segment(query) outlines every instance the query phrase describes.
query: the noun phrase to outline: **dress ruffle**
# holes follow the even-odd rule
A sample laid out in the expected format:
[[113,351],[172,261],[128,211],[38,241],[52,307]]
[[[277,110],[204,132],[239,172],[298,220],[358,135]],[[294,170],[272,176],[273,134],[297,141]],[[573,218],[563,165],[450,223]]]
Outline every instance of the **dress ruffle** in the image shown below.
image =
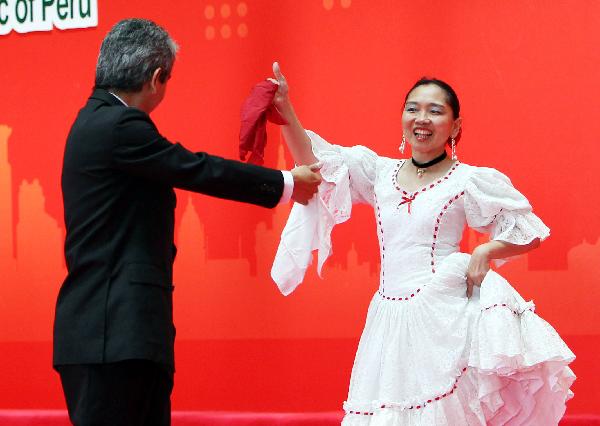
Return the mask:
[[[447,257],[440,265],[439,271],[414,299],[406,303],[389,301],[375,296],[370,307],[366,325],[356,358],[348,401],[343,405],[346,413],[342,426],[401,426],[510,425],[556,425],[564,414],[566,401],[573,396],[569,389],[575,377],[567,365],[576,358],[551,326],[534,313],[534,303],[524,301],[503,277],[492,271],[487,274],[479,291],[475,291],[471,299],[465,297],[464,277],[470,256],[461,252]],[[398,387],[392,384],[402,383],[403,395],[398,394]]]
[[366,147],[358,146],[348,148],[330,144],[313,132],[307,131],[312,143],[314,154],[323,165],[320,171],[323,181],[318,190],[318,195],[312,198],[306,206],[295,203],[287,223],[282,233],[281,239],[271,272],[271,276],[283,294],[288,295],[302,282],[307,268],[312,263],[312,250],[318,250],[318,269],[319,276],[326,260],[331,254],[331,233],[335,225],[345,222],[350,218],[353,202],[372,203],[373,197],[373,185],[377,155]]

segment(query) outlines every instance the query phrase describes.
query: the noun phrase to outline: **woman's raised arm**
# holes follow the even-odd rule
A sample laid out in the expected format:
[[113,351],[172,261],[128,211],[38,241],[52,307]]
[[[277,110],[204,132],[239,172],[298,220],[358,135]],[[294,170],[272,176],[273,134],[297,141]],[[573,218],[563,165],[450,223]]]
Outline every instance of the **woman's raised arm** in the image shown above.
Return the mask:
[[282,130],[284,138],[294,160],[297,165],[312,165],[318,161],[313,153],[310,140],[296,115],[288,94],[289,88],[286,80],[281,72],[278,62],[273,62],[273,70],[275,79],[268,79],[277,84],[279,87],[274,98],[273,103],[288,124],[282,126]]

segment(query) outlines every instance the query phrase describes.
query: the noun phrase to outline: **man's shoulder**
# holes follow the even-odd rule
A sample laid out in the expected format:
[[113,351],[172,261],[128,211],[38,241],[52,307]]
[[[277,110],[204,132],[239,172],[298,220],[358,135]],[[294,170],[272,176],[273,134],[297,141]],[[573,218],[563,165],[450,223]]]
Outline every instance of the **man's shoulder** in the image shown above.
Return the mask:
[[134,107],[128,107],[107,91],[96,89],[89,98],[84,106],[79,112],[73,125],[73,129],[83,129],[95,132],[105,133],[108,130],[113,131],[117,127],[123,124],[132,125],[154,125],[150,117],[144,112]]
[[104,121],[108,119],[117,120],[128,108],[121,103],[108,92],[103,90],[95,89],[79,112],[76,119],[75,124],[83,122],[89,124],[93,123],[96,120],[100,119]]

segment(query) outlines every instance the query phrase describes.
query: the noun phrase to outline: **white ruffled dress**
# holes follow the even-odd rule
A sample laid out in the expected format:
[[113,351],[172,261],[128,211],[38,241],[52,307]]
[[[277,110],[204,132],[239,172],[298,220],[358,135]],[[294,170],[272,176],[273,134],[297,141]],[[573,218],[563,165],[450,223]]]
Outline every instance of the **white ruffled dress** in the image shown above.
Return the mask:
[[318,249],[318,271],[331,253],[331,229],[350,218],[353,203],[368,203],[374,208],[381,258],[380,286],[371,301],[352,372],[342,426],[371,426],[556,425],[564,414],[566,401],[574,395],[568,389],[576,377],[567,365],[576,358],[551,326],[534,313],[534,303],[527,302],[496,272],[490,271],[470,299],[466,298],[466,269],[471,256],[458,252],[464,225],[490,234],[492,239],[523,245],[536,238],[545,239],[550,231],[533,212],[528,200],[514,188],[507,177],[494,169],[470,166],[456,162],[444,177],[415,192],[404,191],[396,181],[396,174],[403,161],[382,157],[362,146],[348,148],[329,144],[315,133],[307,132],[311,139],[314,153],[323,164],[319,195],[306,206],[295,204],[283,233],[271,274],[283,294],[290,294],[302,280],[312,257],[311,251]]

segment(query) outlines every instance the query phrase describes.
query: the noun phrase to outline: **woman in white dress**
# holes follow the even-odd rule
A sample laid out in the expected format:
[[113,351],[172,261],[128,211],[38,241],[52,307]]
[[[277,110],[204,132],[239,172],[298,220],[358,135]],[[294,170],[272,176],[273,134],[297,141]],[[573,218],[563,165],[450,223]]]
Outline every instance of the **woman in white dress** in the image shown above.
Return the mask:
[[[354,363],[342,426],[451,425],[556,425],[565,412],[565,403],[572,395],[569,388],[575,377],[568,365],[575,357],[551,326],[534,313],[534,304],[524,300],[502,277],[490,269],[490,260],[498,261],[530,251],[549,235],[549,230],[535,214],[526,198],[515,189],[507,177],[494,169],[461,164],[454,155],[461,128],[459,101],[451,87],[439,80],[420,80],[407,94],[402,115],[403,143],[411,146],[412,160],[400,160],[383,157],[363,146],[345,147],[328,143],[317,134],[303,129],[288,97],[288,86],[276,63],[273,68],[279,88],[273,103],[288,123],[281,130],[297,165],[322,162],[320,194],[306,206],[294,205],[282,237],[271,274],[282,292],[287,295],[300,283],[311,260],[311,251],[317,248],[319,272],[331,249],[330,235],[333,226],[350,218],[353,203],[366,203],[374,207],[381,257],[380,285],[371,302]],[[470,255],[458,252],[464,225],[490,234],[490,241],[476,247]],[[445,154],[448,144],[453,156]]]

